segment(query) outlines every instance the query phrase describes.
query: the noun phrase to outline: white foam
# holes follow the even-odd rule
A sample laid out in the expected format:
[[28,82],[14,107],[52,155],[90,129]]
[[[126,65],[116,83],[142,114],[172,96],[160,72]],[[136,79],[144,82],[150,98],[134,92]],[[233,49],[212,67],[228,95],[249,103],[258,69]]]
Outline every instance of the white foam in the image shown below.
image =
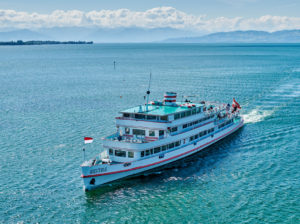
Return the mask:
[[250,113],[242,115],[243,118],[245,123],[256,123],[262,121],[266,118],[272,115],[274,111],[270,110],[262,110],[258,107],[250,112]]

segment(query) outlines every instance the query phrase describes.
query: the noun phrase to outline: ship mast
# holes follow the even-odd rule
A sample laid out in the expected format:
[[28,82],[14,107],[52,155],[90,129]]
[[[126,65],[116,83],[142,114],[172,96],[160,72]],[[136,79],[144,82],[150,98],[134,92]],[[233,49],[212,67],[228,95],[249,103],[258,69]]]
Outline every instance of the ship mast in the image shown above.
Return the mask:
[[149,82],[148,89],[146,93],[147,94],[146,105],[146,112],[148,112],[148,106],[150,93],[150,89],[151,81],[152,73],[150,72]]

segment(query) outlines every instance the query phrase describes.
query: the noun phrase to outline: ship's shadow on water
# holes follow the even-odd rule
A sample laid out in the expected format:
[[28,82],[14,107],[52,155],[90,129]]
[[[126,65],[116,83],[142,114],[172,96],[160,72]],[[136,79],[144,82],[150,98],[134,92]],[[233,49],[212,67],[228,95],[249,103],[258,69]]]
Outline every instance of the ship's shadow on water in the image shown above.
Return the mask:
[[108,194],[124,189],[128,188],[133,188],[138,185],[140,189],[140,187],[155,183],[163,184],[167,178],[175,178],[180,180],[186,179],[190,177],[200,176],[210,171],[218,166],[218,163],[222,161],[225,157],[229,156],[232,151],[236,148],[240,141],[241,135],[244,128],[243,126],[241,129],[227,137],[197,153],[180,160],[167,164],[162,167],[151,170],[146,172],[142,175],[133,177],[116,182],[110,185],[104,186],[91,191],[85,193],[87,202],[93,203],[95,201],[99,201],[99,199]]

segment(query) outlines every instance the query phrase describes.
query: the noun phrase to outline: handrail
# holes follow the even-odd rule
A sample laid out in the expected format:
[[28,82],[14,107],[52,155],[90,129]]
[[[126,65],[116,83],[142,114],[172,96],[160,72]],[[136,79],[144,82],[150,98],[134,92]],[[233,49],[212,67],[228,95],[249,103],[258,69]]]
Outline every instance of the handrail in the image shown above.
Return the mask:
[[131,120],[140,121],[149,122],[164,123],[172,123],[169,121],[157,120],[153,120],[139,119],[128,117],[115,117],[115,119],[124,120]]

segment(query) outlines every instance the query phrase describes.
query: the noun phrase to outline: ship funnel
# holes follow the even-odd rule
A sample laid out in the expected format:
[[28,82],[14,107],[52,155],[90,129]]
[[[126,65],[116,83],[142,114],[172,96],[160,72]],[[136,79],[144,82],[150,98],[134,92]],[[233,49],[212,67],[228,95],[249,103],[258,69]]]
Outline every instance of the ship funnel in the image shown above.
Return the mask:
[[175,92],[166,92],[164,95],[164,104],[167,105],[174,105],[176,103],[176,99],[177,95]]

